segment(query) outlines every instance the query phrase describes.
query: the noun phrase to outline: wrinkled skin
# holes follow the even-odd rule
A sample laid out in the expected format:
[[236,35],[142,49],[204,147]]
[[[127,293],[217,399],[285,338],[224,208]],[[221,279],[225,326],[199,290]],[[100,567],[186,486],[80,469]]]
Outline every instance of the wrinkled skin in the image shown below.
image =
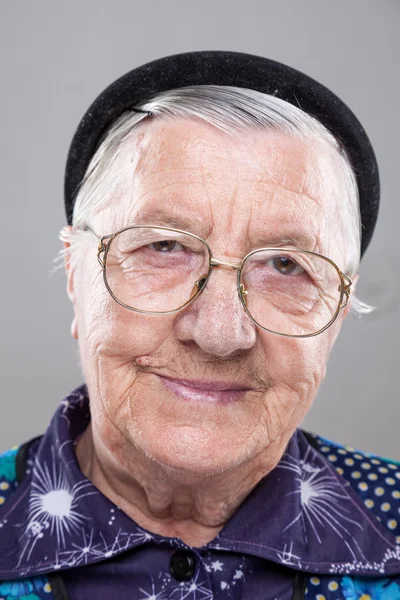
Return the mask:
[[[259,480],[277,465],[292,434],[310,408],[325,375],[327,359],[348,309],[342,310],[336,322],[324,333],[308,339],[287,338],[259,330],[245,313],[237,295],[235,270],[225,267],[215,268],[204,292],[194,303],[176,314],[156,316],[137,314],[118,305],[107,292],[96,257],[97,242],[90,232],[73,268],[67,254],[68,293],[74,308],[72,334],[79,342],[82,366],[91,399],[92,423],[78,442],[77,457],[83,472],[111,499],[142,526],[161,535],[179,536],[186,542],[199,547],[213,538]],[[252,130],[234,139],[210,126],[190,120],[179,119],[167,121],[157,120],[142,126],[125,143],[114,167],[118,172],[118,182],[112,199],[92,219],[90,225],[100,237],[132,224],[142,223],[179,226],[206,239],[216,257],[237,262],[254,248],[267,245],[271,239],[299,236],[302,247],[329,256],[345,271],[345,229],[338,209],[348,194],[336,154],[322,142],[307,143],[278,133]],[[183,400],[165,387],[162,377],[236,383],[247,388],[239,400],[228,404]]]

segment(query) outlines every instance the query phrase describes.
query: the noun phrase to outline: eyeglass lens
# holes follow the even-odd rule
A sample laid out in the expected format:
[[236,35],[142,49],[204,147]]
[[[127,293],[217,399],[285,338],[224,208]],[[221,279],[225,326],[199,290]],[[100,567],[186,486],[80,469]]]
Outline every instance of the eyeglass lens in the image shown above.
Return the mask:
[[245,297],[246,306],[255,321],[263,327],[275,332],[290,335],[306,335],[318,332],[329,324],[338,309],[341,296],[341,279],[337,270],[331,263],[320,256],[298,251],[294,252],[275,250],[254,252],[245,262],[242,273],[241,281],[248,292]]
[[195,283],[208,274],[210,257],[207,246],[200,240],[193,236],[171,230],[144,227],[129,229],[121,232],[113,239],[106,257],[106,277],[109,288],[119,301],[135,309],[152,312],[166,312],[175,310],[186,304],[199,290]]

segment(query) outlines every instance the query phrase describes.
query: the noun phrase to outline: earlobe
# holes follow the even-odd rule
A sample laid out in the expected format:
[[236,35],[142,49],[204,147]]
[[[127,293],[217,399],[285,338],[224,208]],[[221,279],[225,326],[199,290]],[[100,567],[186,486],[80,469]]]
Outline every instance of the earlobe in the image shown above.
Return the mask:
[[78,340],[78,332],[77,319],[75,315],[74,317],[71,324],[71,334],[74,339]]
[[[70,248],[71,250],[71,245],[69,240],[69,236],[72,230],[72,226],[66,226],[62,231],[60,237],[63,242],[64,254],[64,264],[67,277],[67,294],[73,305],[75,311],[75,301],[76,303],[74,284],[74,270],[72,266]],[[71,325],[71,334],[74,339],[78,340],[78,327],[75,313]]]

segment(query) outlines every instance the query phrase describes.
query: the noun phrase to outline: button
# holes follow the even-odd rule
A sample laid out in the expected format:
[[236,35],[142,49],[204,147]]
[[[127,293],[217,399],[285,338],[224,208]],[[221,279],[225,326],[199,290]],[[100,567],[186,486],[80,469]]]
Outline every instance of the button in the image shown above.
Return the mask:
[[195,571],[195,557],[193,553],[189,551],[183,550],[179,550],[171,557],[170,564],[170,572],[174,578],[178,581],[186,581],[192,578]]

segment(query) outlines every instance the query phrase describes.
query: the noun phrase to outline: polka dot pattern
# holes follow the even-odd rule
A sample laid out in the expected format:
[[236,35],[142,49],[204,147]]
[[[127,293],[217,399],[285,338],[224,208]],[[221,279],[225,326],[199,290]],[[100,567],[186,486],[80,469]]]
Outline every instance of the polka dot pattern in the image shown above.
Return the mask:
[[341,577],[322,576],[320,577],[311,577],[308,581],[306,591],[304,598],[306,600],[346,600],[341,591]]
[[[338,577],[327,575],[322,575],[317,578],[312,576],[308,581],[305,593],[304,600],[399,600],[400,596],[400,577],[393,577],[391,582],[386,578],[365,578],[351,577],[347,575]],[[312,580],[318,580],[318,584],[311,584]]]
[[336,591],[339,587],[339,583],[338,585],[337,581],[330,581],[328,585],[328,589],[331,591]]
[[[15,490],[17,488],[16,475],[16,468],[15,466],[18,447],[15,447],[10,450],[0,455],[0,505],[3,505]],[[1,517],[0,519],[0,528],[1,526]]]
[[400,537],[400,464],[358,451],[348,446],[342,447],[320,437],[316,437],[318,448],[325,457],[332,465],[338,474],[344,477],[355,491],[364,504],[389,531]]
[[[318,448],[339,475],[343,476],[354,490],[365,506],[385,528],[394,534],[396,543],[400,545],[400,465],[357,451],[350,447],[341,447],[325,439],[316,437]],[[308,578],[305,600],[377,600],[397,598],[397,596],[381,596],[381,580],[376,580],[375,587],[365,584],[363,579],[358,583],[356,577],[338,577],[326,575],[319,575]],[[399,579],[399,596],[400,600],[400,576]]]
[[362,462],[361,465],[360,465],[362,469],[367,470],[371,469],[371,464],[366,462]]

